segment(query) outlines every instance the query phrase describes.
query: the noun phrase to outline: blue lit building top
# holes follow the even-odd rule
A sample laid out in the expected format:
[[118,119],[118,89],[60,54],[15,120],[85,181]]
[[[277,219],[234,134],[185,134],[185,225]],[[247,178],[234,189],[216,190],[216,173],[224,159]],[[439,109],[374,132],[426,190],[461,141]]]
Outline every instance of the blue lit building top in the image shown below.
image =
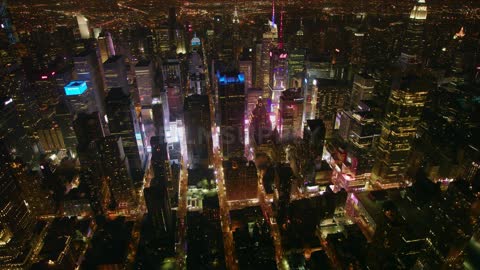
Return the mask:
[[76,95],[80,95],[84,93],[87,89],[87,85],[85,81],[72,81],[69,83],[64,87],[65,93],[68,96]]
[[235,75],[217,73],[217,77],[219,81],[219,84],[239,84],[244,83],[245,79],[244,75],[243,73],[239,73]]

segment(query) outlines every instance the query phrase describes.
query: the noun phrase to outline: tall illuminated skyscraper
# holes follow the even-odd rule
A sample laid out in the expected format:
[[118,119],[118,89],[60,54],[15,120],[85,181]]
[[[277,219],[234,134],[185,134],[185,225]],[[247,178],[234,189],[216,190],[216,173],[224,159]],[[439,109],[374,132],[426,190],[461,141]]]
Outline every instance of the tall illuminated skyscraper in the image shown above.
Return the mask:
[[409,74],[401,78],[396,78],[393,83],[391,93],[388,102],[385,117],[382,123],[381,133],[378,148],[378,158],[374,166],[372,173],[372,180],[376,182],[380,187],[384,188],[399,187],[404,181],[404,175],[407,165],[407,159],[410,153],[412,141],[416,135],[417,127],[422,114],[428,93],[434,86],[425,75]]
[[218,90],[219,106],[218,111],[220,115],[220,143],[223,155],[226,158],[237,156],[243,156],[244,150],[245,104],[245,88],[244,75],[241,73],[233,73],[217,74],[218,84]]
[[302,137],[303,131],[302,117],[303,115],[303,105],[304,101],[299,90],[295,89],[288,89],[281,94],[279,108],[278,127],[280,138],[283,142],[290,142],[296,138]]
[[77,22],[81,39],[88,39],[92,36],[91,35],[88,23],[88,19],[84,16],[80,14],[79,13],[76,17]]
[[270,98],[271,94],[271,91],[269,86],[270,82],[271,58],[271,50],[277,47],[278,37],[278,31],[277,26],[275,23],[275,17],[274,2],[273,4],[272,17],[272,21],[269,21],[269,30],[263,34],[261,46],[260,70],[257,70],[257,76],[261,76],[258,82],[262,85],[257,85],[257,87],[261,87],[264,91],[263,98]]
[[116,135],[122,138],[123,147],[128,160],[132,178],[136,181],[140,181],[143,176],[143,171],[145,160],[145,153],[141,131],[137,114],[135,110],[129,94],[125,94],[122,88],[114,88],[110,90],[106,99],[106,106],[108,119],[108,123],[111,135]]
[[101,33],[97,39],[98,48],[100,57],[102,63],[106,61],[109,57],[111,57],[115,55],[115,51],[113,41],[110,32],[105,32],[105,31]]
[[424,30],[425,24],[427,17],[427,6],[424,0],[418,0],[416,5],[413,8],[410,14],[406,35],[404,41],[400,58],[401,62],[408,64],[412,64],[416,63],[421,62],[421,58],[423,54],[423,49],[425,41],[424,34]]
[[150,144],[150,138],[155,135],[154,118],[153,120],[152,104],[153,100],[152,93],[155,87],[154,74],[153,63],[150,61],[144,60],[146,61],[140,61],[135,67],[135,74],[138,92],[139,99],[141,110],[141,115],[143,128],[142,128],[144,140],[144,144],[148,151],[151,149]]

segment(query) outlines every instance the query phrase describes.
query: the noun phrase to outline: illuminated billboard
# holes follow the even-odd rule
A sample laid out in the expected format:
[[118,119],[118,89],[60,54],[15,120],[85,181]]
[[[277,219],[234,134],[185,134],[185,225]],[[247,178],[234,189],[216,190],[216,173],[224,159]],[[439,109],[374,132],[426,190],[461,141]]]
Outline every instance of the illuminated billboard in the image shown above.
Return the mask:
[[87,85],[85,81],[71,81],[71,82],[67,84],[64,88],[65,92],[67,96],[78,95],[80,95],[84,93],[87,89]]

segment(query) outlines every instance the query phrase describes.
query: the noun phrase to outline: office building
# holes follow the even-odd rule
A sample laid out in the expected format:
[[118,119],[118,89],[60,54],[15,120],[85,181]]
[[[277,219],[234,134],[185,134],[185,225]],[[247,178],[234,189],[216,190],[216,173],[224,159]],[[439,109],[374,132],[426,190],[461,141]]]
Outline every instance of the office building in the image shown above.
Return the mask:
[[143,171],[145,160],[145,152],[139,120],[131,99],[129,94],[125,94],[122,88],[112,88],[109,92],[106,101],[106,107],[110,134],[118,136],[122,138],[123,148],[128,159],[131,175],[135,182],[140,181],[143,176]]
[[83,15],[80,14],[76,15],[77,25],[78,23],[78,29],[80,34],[80,38],[83,39],[87,39],[91,38],[90,27],[89,29],[88,19]]
[[172,213],[169,196],[165,186],[161,185],[154,185],[144,189],[145,202],[147,207],[148,213],[148,217],[154,229],[157,236],[164,236],[173,234],[173,220]]
[[229,158],[235,156],[243,156],[244,151],[245,105],[245,90],[244,75],[241,73],[217,73],[218,85],[218,97],[219,99],[218,110],[220,122],[220,144],[224,158]]
[[401,63],[410,64],[421,63],[423,55],[423,51],[425,40],[424,33],[425,23],[427,19],[428,12],[427,11],[427,6],[424,0],[418,0],[416,5],[413,8],[410,13],[409,20],[405,37],[403,43],[400,59]]
[[239,72],[244,74],[245,76],[245,85],[246,89],[249,89],[253,87],[253,62],[250,60],[246,59],[244,60],[240,60],[239,63]]
[[[112,88],[122,88],[126,93],[130,93],[129,88],[127,77],[127,73],[125,61],[125,57],[122,55],[115,55],[108,58],[103,64],[103,68],[107,92]],[[138,100],[134,100],[137,102],[134,104],[138,104]]]
[[39,143],[41,148],[43,152],[55,152],[60,150],[64,150],[66,149],[63,137],[62,131],[58,124],[54,122],[47,120],[43,120],[38,127],[37,131],[37,135],[39,139]]
[[87,88],[91,91],[95,101],[96,107],[96,111],[100,112],[101,116],[105,115],[104,99],[105,97],[104,86],[104,82],[102,74],[102,70],[98,59],[95,51],[91,50],[86,50],[74,56],[74,72],[76,75],[78,81],[85,81]]
[[257,170],[255,165],[252,161],[248,161],[243,158],[234,158],[227,161],[223,161],[224,174],[225,182],[226,194],[227,200],[232,201],[245,200],[257,198],[258,186],[258,181]]
[[115,209],[125,214],[134,209],[137,202],[137,198],[132,179],[129,172],[129,162],[123,148],[122,138],[120,136],[112,135],[113,136],[108,136],[98,141],[97,144],[101,158],[103,173],[110,188],[113,204],[115,205]]
[[188,94],[196,94],[201,95],[206,94],[206,85],[203,61],[201,55],[195,51],[189,55],[188,61],[189,87]]
[[299,89],[288,89],[282,93],[280,100],[278,116],[278,128],[280,139],[284,142],[290,142],[297,138],[301,138],[303,134],[303,122],[302,124],[303,104],[304,102]]
[[210,112],[209,97],[205,95],[198,95],[194,94],[185,98],[184,111],[185,129],[187,144],[188,158],[191,168],[198,168],[196,167],[207,168],[212,162],[212,137],[211,132],[212,126]]
[[97,40],[97,44],[100,57],[100,60],[103,64],[109,58],[115,55],[115,50],[111,34],[110,32],[102,31],[98,37]]
[[4,142],[0,141],[0,161],[2,165],[0,169],[0,247],[0,268],[5,264],[5,268],[9,269],[8,264],[13,263],[24,264],[29,258],[31,250],[35,244],[30,242],[33,232],[34,220],[23,197],[15,175],[12,169],[15,165],[7,147]]
[[85,81],[72,81],[64,86],[65,95],[65,99],[72,116],[80,113],[92,113],[100,110],[95,97],[93,89],[88,87]]
[[153,99],[152,95],[155,87],[154,74],[153,63],[150,61],[140,61],[135,67],[135,74],[139,98],[140,105],[141,109],[141,116],[143,128],[142,129],[144,141],[145,146],[147,151],[151,150],[150,142],[150,138],[155,135],[155,128],[152,109],[152,105]]
[[352,92],[350,102],[350,106],[353,110],[357,110],[361,100],[372,100],[374,95],[375,82],[373,77],[367,74],[363,73],[355,74],[353,84]]
[[406,179],[404,178],[407,167],[407,160],[411,150],[411,144],[416,134],[417,126],[422,115],[428,92],[434,87],[432,82],[427,77],[423,77],[419,74],[408,74],[395,78],[387,106],[387,110],[382,125],[381,133],[378,145],[378,159],[375,164],[372,173],[372,180],[376,182],[380,187],[384,188],[397,187],[402,185]]

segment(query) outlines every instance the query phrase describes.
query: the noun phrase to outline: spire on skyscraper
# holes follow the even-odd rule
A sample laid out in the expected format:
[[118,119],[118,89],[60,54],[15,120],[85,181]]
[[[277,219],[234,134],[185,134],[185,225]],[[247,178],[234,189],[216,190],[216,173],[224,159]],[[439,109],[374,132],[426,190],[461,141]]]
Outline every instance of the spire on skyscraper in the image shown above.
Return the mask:
[[278,48],[281,49],[283,49],[284,45],[283,32],[283,16],[284,12],[282,8],[282,11],[280,13],[280,20],[279,37],[278,35],[279,39]]
[[237,8],[237,6],[235,6],[234,10],[233,19],[234,20],[232,20],[234,24],[238,24],[239,22],[239,18]]
[[275,25],[275,0],[272,0],[272,18],[271,23],[273,28]]

